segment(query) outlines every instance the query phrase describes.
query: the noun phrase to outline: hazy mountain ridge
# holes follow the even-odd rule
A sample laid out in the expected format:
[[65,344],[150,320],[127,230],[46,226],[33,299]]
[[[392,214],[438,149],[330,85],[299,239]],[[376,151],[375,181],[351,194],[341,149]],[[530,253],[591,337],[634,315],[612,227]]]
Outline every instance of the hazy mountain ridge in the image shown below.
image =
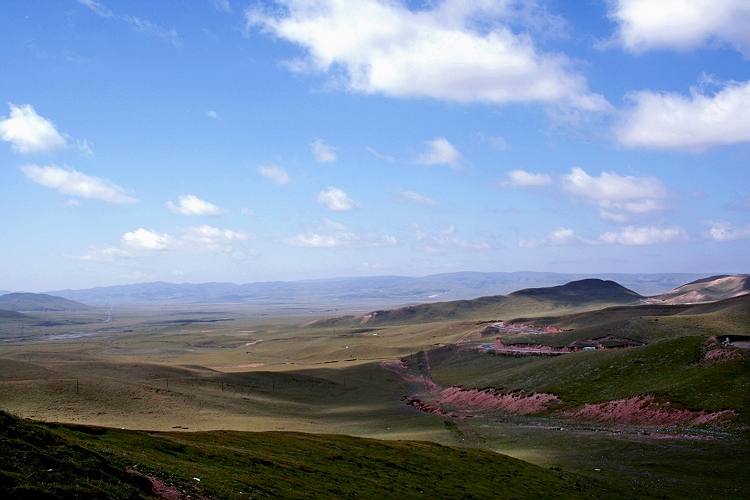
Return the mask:
[[22,293],[11,293],[0,296],[0,309],[7,311],[79,311],[91,309],[87,305],[71,300],[57,296],[46,294]]
[[114,286],[77,290],[61,290],[46,293],[91,305],[138,303],[237,303],[248,302],[283,303],[361,302],[378,301],[388,304],[418,303],[470,299],[485,296],[503,295],[523,289],[559,286],[574,281],[593,278],[614,281],[644,296],[652,296],[671,291],[684,284],[706,277],[702,274],[659,273],[655,274],[612,274],[588,275],[538,272],[458,272],[432,275],[423,277],[384,276],[343,278],[281,282],[261,282],[239,285],[232,283],[177,284],[161,282]]

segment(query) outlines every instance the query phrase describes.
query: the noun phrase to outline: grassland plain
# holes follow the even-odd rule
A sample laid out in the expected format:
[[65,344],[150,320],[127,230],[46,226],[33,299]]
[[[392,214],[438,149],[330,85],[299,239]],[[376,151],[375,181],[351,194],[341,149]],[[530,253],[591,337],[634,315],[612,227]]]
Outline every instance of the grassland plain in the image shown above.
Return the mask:
[[[188,431],[288,431],[397,440],[418,440],[492,450],[570,474],[613,495],[722,498],[750,496],[747,468],[749,453],[745,425],[748,404],[747,357],[708,362],[703,358],[705,341],[724,333],[748,333],[748,308],[742,304],[685,315],[617,317],[609,323],[581,318],[581,328],[553,335],[507,335],[504,342],[557,345],[615,334],[643,342],[643,347],[546,357],[501,356],[466,348],[495,339],[488,325],[497,320],[548,312],[558,315],[573,314],[587,308],[543,305],[538,309],[507,308],[503,317],[494,310],[477,311],[475,316],[427,323],[373,324],[324,322],[312,327],[300,327],[320,315],[244,315],[236,308],[151,309],[146,312],[124,310],[106,322],[107,310],[82,313],[43,313],[20,320],[14,316],[1,325],[0,408],[32,419],[172,433],[158,439],[204,439]],[[570,406],[647,393],[688,409],[735,409],[735,428],[650,431],[598,422],[572,422],[553,415],[484,414],[462,420],[421,412],[403,401],[425,388],[381,368],[381,361],[398,359],[417,367],[421,351],[430,358],[429,376],[440,385],[552,392]],[[137,452],[138,437],[95,449],[112,451],[114,457]],[[185,478],[192,456],[169,467],[176,478]],[[165,457],[156,453],[142,460],[157,470]],[[84,432],[67,436],[83,441],[97,435]],[[429,453],[441,454],[439,446]],[[239,472],[221,472],[229,477]]]

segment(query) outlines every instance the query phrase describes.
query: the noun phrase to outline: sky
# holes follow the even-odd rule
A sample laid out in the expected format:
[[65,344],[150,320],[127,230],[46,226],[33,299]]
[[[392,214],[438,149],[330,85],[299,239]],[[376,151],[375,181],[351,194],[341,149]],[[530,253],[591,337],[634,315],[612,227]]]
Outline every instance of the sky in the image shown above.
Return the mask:
[[0,290],[34,292],[159,281],[179,283],[282,281],[376,275],[420,276],[459,271],[537,271],[571,273],[748,273],[750,266],[750,4],[745,0],[523,0],[283,0],[279,1],[197,0],[162,2],[127,0],[39,0],[32,2],[5,2],[0,9]]

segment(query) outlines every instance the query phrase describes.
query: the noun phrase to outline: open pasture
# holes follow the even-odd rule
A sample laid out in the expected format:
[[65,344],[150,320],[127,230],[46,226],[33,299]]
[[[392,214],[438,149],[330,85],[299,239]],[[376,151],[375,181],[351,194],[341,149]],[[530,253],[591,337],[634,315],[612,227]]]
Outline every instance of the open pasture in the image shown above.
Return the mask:
[[[735,310],[687,316],[626,318],[556,334],[504,336],[505,343],[560,345],[615,333],[644,343],[637,347],[545,357],[496,355],[475,348],[496,338],[488,325],[501,318],[478,316],[472,320],[404,324],[306,326],[323,312],[271,313],[213,306],[197,308],[122,310],[107,320],[108,312],[37,314],[24,319],[23,337],[18,336],[18,318],[12,318],[1,324],[0,353],[0,407],[16,415],[39,420],[140,430],[179,432],[190,442],[192,431],[274,431],[345,435],[391,440],[418,440],[490,450],[578,476],[616,496],[638,491],[640,496],[722,492],[723,497],[743,497],[750,481],[741,478],[750,453],[743,425],[725,429],[653,429],[566,420],[553,413],[519,415],[477,411],[470,419],[425,412],[406,403],[407,397],[424,393],[426,380],[437,385],[555,393],[568,406],[648,393],[685,408],[726,409],[729,403],[737,413],[736,422],[745,422],[748,414],[748,361],[744,357],[717,364],[699,364],[703,342],[719,333],[748,331],[745,316]],[[399,359],[418,376],[410,379],[380,364]]]

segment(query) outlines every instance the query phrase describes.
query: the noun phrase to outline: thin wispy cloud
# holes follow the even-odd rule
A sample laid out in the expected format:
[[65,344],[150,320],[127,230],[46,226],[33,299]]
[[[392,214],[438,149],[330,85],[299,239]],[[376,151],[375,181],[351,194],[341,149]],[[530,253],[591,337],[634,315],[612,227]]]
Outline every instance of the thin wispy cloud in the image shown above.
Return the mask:
[[502,186],[515,188],[524,187],[535,187],[546,186],[552,184],[553,180],[551,176],[547,174],[533,173],[518,169],[507,172],[507,180],[501,183]]
[[715,242],[727,242],[741,240],[750,239],[750,222],[744,226],[737,226],[725,221],[707,221],[706,224],[710,228],[704,233],[704,237]]
[[166,202],[166,205],[169,210],[180,215],[193,216],[210,216],[215,217],[223,214],[226,211],[207,201],[201,199],[194,195],[190,194],[188,195],[182,195],[178,197],[178,204],[176,205],[170,201]]
[[616,231],[610,231],[602,233],[598,237],[590,239],[578,236],[572,228],[558,228],[552,231],[543,239],[535,239],[521,238],[518,243],[521,248],[533,248],[549,246],[570,246],[579,245],[588,246],[611,245],[640,246],[686,243],[692,240],[685,229],[679,226],[662,227],[646,226],[639,227],[629,226]]
[[397,240],[395,236],[389,235],[381,236],[376,233],[370,232],[361,235],[356,233],[348,228],[344,224],[324,218],[321,225],[309,232],[300,234],[283,240],[286,245],[300,247],[331,249],[338,248],[367,248],[383,246],[392,246],[397,244]]
[[177,47],[181,47],[184,44],[175,29],[167,29],[146,19],[127,14],[117,14],[103,4],[94,0],[78,0],[80,4],[84,5],[97,15],[103,18],[116,19],[125,23],[135,30],[149,33],[168,42]]
[[418,205],[429,206],[435,206],[438,204],[436,200],[427,196],[421,194],[414,191],[406,190],[399,190],[396,194],[399,199],[413,203]]
[[287,172],[281,167],[276,165],[258,166],[258,172],[265,178],[277,184],[281,185],[285,185],[289,183],[291,179]]
[[43,186],[55,189],[64,194],[82,198],[99,200],[117,204],[131,204],[138,203],[137,199],[127,194],[126,190],[106,179],[88,175],[68,167],[58,167],[54,165],[44,166],[29,164],[19,168],[29,180]]

